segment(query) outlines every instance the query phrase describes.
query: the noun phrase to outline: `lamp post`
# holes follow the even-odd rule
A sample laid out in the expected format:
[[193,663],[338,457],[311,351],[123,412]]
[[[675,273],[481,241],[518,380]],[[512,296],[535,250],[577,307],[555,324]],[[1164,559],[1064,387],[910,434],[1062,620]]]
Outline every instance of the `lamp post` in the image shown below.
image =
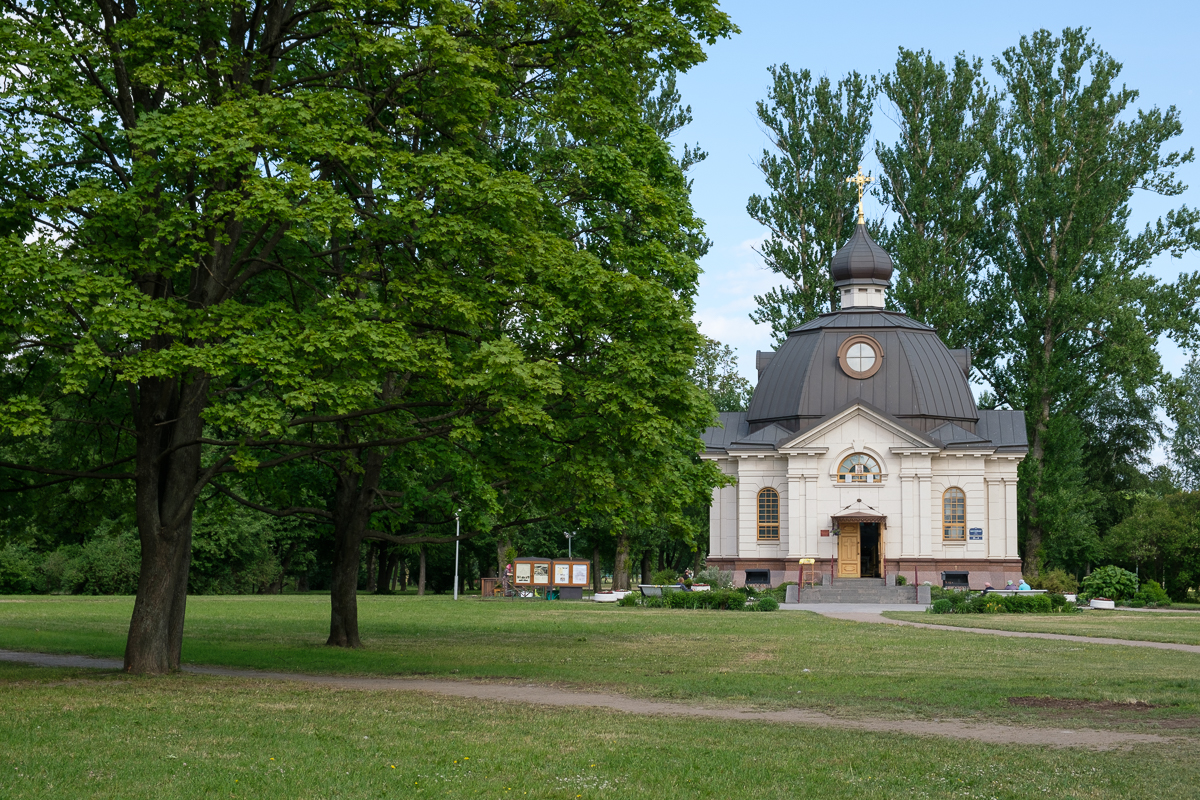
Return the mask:
[[568,558],[571,559],[572,557],[572,551],[571,546],[572,540],[577,534],[577,532],[564,532],[564,536],[568,539]]
[[456,517],[455,562],[454,587],[454,600],[458,600],[459,584],[459,551],[460,543],[459,539],[460,533],[460,520],[459,516],[461,509],[456,509],[455,519]]

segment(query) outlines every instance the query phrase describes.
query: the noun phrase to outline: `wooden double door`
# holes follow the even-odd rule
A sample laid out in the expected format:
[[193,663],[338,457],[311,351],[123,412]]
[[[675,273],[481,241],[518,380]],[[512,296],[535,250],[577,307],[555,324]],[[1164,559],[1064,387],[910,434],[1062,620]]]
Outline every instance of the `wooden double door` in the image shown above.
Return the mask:
[[846,521],[839,524],[840,532],[838,547],[838,568],[837,573],[839,578],[882,577],[883,552],[882,523],[876,522],[856,522]]

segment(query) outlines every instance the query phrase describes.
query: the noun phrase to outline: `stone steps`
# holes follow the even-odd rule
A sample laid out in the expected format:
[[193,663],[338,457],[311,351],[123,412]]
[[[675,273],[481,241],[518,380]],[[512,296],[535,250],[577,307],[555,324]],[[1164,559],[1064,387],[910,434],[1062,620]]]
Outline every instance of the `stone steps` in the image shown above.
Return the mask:
[[[901,604],[918,602],[918,587],[910,585],[906,586],[887,586],[883,579],[836,579],[832,584],[815,587],[806,587],[799,591],[797,601],[789,597],[789,602],[812,603],[832,603]],[[789,586],[789,595],[794,596]]]

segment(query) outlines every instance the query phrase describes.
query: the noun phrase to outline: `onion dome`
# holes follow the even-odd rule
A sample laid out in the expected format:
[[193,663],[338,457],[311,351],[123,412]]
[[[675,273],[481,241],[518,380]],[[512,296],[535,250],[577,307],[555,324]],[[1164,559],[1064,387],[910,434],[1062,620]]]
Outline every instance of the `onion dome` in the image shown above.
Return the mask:
[[873,241],[867,232],[866,225],[860,221],[855,227],[854,233],[848,242],[839,249],[831,260],[831,274],[836,286],[852,283],[864,283],[889,285],[894,267],[893,261],[886,251]]

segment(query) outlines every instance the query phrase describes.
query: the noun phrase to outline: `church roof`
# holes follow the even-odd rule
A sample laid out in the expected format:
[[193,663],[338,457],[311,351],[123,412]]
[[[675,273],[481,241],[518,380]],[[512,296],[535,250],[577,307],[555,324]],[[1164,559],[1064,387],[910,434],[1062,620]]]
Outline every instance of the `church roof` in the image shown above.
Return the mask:
[[849,241],[838,250],[831,260],[831,273],[836,285],[840,286],[849,282],[868,282],[886,284],[890,283],[894,267],[891,257],[870,236],[864,223],[860,222],[855,227],[854,232]]
[[[990,448],[1024,453],[1028,450],[1023,411],[979,411],[969,384],[970,350],[949,350],[934,329],[903,314],[864,304],[822,315],[788,332],[788,337],[774,353],[757,353],[758,381],[747,412],[721,413],[722,427],[710,427],[703,435],[708,451],[774,449],[852,407],[866,407],[921,437],[923,441],[946,448]],[[831,260],[831,274],[835,281],[889,285],[893,267],[891,257],[872,240],[861,220],[850,239]]]
[[[974,423],[979,414],[960,362],[937,336],[933,329],[894,312],[852,309],[824,315],[794,330],[767,363],[753,395],[747,418],[751,426],[761,423],[790,421],[789,427],[803,427],[801,420],[817,420],[859,399],[901,420],[914,417]],[[845,339],[858,334],[870,335],[881,346],[882,367],[869,378],[855,378],[846,373],[839,362],[838,351]]]

